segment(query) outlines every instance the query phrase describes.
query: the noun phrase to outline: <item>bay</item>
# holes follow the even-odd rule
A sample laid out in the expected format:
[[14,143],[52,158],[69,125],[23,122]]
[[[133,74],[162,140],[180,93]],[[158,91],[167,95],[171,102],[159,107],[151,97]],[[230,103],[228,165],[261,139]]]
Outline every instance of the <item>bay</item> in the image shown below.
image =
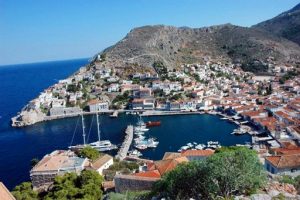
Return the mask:
[[[42,91],[59,80],[65,78],[88,62],[88,59],[72,60],[18,65],[4,66],[0,67],[0,161],[0,179],[10,190],[21,182],[30,180],[29,174],[30,168],[30,161],[33,157],[41,159],[44,155],[58,149],[66,149],[69,145],[82,143],[81,128],[81,123],[78,117],[49,121],[22,128],[12,128],[10,125],[10,118],[17,114],[27,102],[34,98]],[[205,143],[210,140],[215,141],[219,141],[222,145],[227,146],[244,143],[250,141],[250,136],[246,135],[240,136],[235,136],[230,134],[237,126],[227,121],[222,120],[217,116],[204,114],[202,115],[197,114],[193,115],[143,117],[144,121],[150,121],[161,120],[161,126],[151,128],[147,135],[154,137],[160,142],[157,148],[147,150],[142,152],[145,158],[157,160],[162,158],[165,152],[169,151],[176,152],[182,146],[189,142]],[[134,124],[138,121],[137,116],[121,114],[118,118],[114,119],[106,115],[100,115],[101,129],[101,139],[110,139],[112,143],[121,144],[124,137],[124,131],[128,124]],[[95,116],[90,115],[85,117],[86,129],[89,142],[97,140]]]

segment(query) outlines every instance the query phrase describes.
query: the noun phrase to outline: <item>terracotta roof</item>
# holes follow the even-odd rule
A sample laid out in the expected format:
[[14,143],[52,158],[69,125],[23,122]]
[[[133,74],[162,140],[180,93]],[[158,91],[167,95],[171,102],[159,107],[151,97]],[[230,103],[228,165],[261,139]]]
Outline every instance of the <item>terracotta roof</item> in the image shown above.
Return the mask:
[[149,181],[154,182],[160,179],[161,178],[149,177],[138,176],[132,175],[127,175],[117,174],[114,179],[121,179],[136,180]]
[[291,155],[286,155],[270,156],[266,157],[266,160],[270,162],[271,164],[277,168],[287,168],[300,167],[300,154],[293,154]]
[[88,105],[92,105],[100,103],[103,103],[98,99],[93,99],[89,101],[88,104]]
[[134,98],[136,99],[133,99],[132,103],[143,103],[144,101],[144,99],[140,99]]
[[108,162],[109,160],[113,159],[113,157],[107,154],[104,154],[104,155],[100,157],[95,161],[92,163],[92,167],[95,169],[98,169]]
[[178,157],[180,158],[172,159],[157,161],[155,161],[153,166],[151,167],[153,171],[154,169],[158,170],[161,175],[162,175],[167,172],[172,170],[179,164],[183,162],[188,162],[188,159],[185,157]]
[[165,152],[165,153],[162,160],[164,160],[173,159],[181,156],[181,154],[179,153],[169,152]]
[[1,200],[15,200],[15,198],[13,196],[1,181],[0,183],[0,194]]
[[293,149],[281,148],[277,148],[272,150],[278,155],[281,154],[287,155],[296,154],[300,154],[300,147],[297,147]]
[[142,172],[134,174],[136,176],[143,177],[156,178],[160,178],[161,176],[158,170],[154,170],[150,171]]
[[183,156],[209,156],[215,153],[214,152],[213,150],[187,150],[185,151],[184,151],[180,154]]

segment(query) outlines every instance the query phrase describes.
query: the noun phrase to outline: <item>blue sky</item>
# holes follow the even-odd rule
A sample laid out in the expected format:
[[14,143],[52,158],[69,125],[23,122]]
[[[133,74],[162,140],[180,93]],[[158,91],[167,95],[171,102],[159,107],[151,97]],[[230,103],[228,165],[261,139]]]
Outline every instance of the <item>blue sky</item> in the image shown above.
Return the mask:
[[132,28],[145,25],[162,24],[178,26],[200,27],[228,23],[244,26],[250,26],[267,19],[274,17],[282,12],[290,9],[300,2],[297,0],[100,0],[0,0],[0,65],[21,63],[25,63],[76,58],[90,57],[105,48],[115,43],[124,37]]

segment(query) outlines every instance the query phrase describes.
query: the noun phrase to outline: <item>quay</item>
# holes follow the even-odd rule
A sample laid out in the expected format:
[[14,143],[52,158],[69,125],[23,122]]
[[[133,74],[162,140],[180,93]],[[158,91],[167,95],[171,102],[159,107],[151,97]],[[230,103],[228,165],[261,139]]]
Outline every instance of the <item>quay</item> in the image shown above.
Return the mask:
[[127,154],[132,142],[133,138],[133,127],[134,126],[131,125],[127,126],[125,133],[126,133],[124,141],[122,144],[122,145],[119,150],[116,156],[116,158],[120,160],[124,160],[126,158]]
[[186,115],[191,114],[189,115],[194,114],[204,114],[203,112],[197,111],[191,111],[193,112],[189,111],[145,111],[141,114],[139,115],[144,116],[157,116],[172,115]]

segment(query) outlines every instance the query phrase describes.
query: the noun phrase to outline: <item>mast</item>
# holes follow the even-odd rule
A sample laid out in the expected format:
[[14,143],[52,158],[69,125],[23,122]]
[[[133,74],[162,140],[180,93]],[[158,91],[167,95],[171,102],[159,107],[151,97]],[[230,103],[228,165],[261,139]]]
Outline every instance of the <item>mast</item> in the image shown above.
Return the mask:
[[100,126],[98,117],[98,113],[96,113],[97,125],[97,126],[98,140],[100,144],[100,138],[101,140],[100,135]]
[[85,131],[84,119],[83,114],[81,114],[82,122],[82,126],[83,136],[82,134],[83,138],[83,142],[85,146],[86,145],[85,136],[86,136]]

